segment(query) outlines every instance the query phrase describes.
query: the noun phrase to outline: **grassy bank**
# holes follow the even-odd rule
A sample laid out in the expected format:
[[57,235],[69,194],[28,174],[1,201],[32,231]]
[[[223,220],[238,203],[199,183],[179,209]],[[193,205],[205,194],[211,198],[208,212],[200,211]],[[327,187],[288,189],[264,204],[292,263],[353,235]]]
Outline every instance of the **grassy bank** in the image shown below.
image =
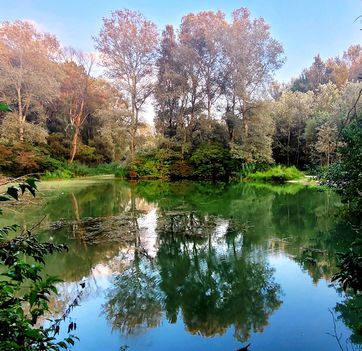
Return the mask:
[[253,173],[247,175],[246,180],[256,182],[284,182],[301,179],[305,177],[305,174],[297,169],[295,166],[289,167],[278,165],[270,168],[264,171],[257,171]]
[[[126,177],[130,170],[130,167],[121,166],[120,164],[116,163],[102,164],[95,166],[90,166],[75,162],[71,164],[64,162],[59,162],[58,168],[52,171],[46,171],[44,175],[40,178],[43,180],[51,180],[70,179],[80,177],[85,177],[114,174],[117,177]],[[289,167],[278,165],[276,166],[270,166],[258,171],[253,168],[248,170],[247,174],[243,173],[242,179],[252,182],[276,182],[301,181],[306,180],[304,173],[293,166]],[[131,167],[135,170],[131,171],[136,175],[136,178],[145,179],[167,179],[171,178],[169,174],[160,171],[159,167],[148,167],[147,161],[145,164],[137,164],[137,167]],[[193,179],[203,179],[202,177],[194,175]]]
[[113,174],[117,177],[124,177],[126,174],[126,169],[117,163],[101,164],[93,167],[82,164],[75,162],[70,164],[63,162],[59,168],[53,171],[46,171],[44,175],[40,178],[43,180],[48,180],[69,179],[79,177],[103,175]]

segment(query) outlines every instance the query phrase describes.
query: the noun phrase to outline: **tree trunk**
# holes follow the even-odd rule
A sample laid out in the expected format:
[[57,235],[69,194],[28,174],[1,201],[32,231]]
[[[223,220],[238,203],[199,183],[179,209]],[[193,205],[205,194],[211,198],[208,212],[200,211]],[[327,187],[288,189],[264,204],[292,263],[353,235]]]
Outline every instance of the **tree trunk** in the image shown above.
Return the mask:
[[23,142],[24,140],[24,131],[23,124],[25,120],[26,116],[23,116],[23,113],[22,98],[20,89],[17,89],[18,101],[18,109],[19,127],[19,138],[20,142]]
[[289,167],[290,163],[290,158],[289,160],[290,154],[290,141],[291,135],[290,126],[288,126],[288,132],[287,147],[287,164]]
[[79,127],[76,126],[72,141],[71,147],[70,158],[69,162],[72,163],[76,154],[77,148],[77,144],[79,132]]
[[23,142],[24,140],[24,128],[23,126],[24,122],[21,118],[19,121],[19,138],[20,142]]

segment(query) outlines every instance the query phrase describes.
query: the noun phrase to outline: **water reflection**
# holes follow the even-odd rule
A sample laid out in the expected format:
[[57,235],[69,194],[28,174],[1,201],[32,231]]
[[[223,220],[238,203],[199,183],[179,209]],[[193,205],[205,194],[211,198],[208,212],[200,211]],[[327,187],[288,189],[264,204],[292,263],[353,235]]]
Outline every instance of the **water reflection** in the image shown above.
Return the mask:
[[237,248],[228,241],[214,245],[210,243],[210,238],[189,238],[181,236],[164,234],[160,238],[158,253],[154,260],[137,255],[128,269],[115,278],[105,305],[105,310],[114,327],[119,328],[126,333],[133,333],[144,327],[155,327],[160,323],[162,310],[170,323],[175,323],[180,314],[188,331],[194,334],[206,336],[223,335],[229,326],[234,326],[234,335],[240,341],[248,339],[251,331],[261,331],[268,323],[268,316],[281,305],[281,288],[273,279],[273,270],[269,267],[263,254],[257,250],[244,250],[241,244]]
[[[341,207],[338,198],[331,192],[321,192],[298,185],[278,186],[239,184],[232,185],[189,182],[170,183],[154,181],[135,184],[113,181],[105,181],[97,183],[55,190],[43,208],[35,208],[24,213],[24,223],[46,211],[47,217],[42,235],[45,239],[68,244],[70,251],[67,255],[54,255],[47,260],[48,273],[62,276],[65,281],[60,287],[60,297],[54,304],[54,310],[61,312],[73,298],[80,281],[87,281],[87,288],[84,301],[101,298],[102,314],[110,322],[111,328],[125,335],[144,335],[151,329],[161,328],[164,320],[172,324],[183,323],[188,334],[205,336],[224,336],[232,328],[234,340],[245,341],[255,333],[262,333],[269,324],[271,316],[283,306],[283,284],[288,285],[288,280],[275,280],[276,273],[269,261],[273,255],[282,255],[298,263],[300,270],[308,273],[316,287],[320,281],[330,280],[335,267],[335,253],[348,246],[354,237],[347,227],[337,216]],[[347,313],[355,302],[348,299],[335,309],[347,326],[354,330],[355,318]]]

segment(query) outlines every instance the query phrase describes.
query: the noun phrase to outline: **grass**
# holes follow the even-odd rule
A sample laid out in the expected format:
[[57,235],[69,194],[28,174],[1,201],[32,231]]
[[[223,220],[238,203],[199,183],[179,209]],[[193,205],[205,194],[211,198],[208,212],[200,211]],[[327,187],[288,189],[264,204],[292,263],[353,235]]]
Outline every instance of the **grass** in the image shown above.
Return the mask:
[[302,178],[305,176],[303,172],[299,171],[296,167],[292,166],[293,167],[288,167],[277,165],[279,166],[274,166],[265,171],[258,171],[254,173],[248,175],[246,179],[257,182],[284,182],[292,180],[297,180]]
[[75,162],[71,164],[63,162],[60,168],[53,171],[47,171],[41,180],[69,179],[79,177],[103,175],[113,174],[117,177],[124,177],[126,173],[125,168],[118,164],[119,163],[101,164],[93,167],[82,164]]

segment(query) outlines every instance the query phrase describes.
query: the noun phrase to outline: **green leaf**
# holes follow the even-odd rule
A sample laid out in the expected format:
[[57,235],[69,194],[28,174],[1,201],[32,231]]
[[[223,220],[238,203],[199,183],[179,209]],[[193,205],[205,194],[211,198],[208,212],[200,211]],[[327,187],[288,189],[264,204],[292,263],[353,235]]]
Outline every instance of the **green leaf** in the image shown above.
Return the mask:
[[67,344],[64,342],[62,341],[57,344],[62,348],[65,349],[67,348]]
[[35,188],[33,189],[37,189],[37,184],[35,183],[39,181],[39,180],[33,177],[29,178],[25,181],[25,182],[31,186],[29,187]]
[[7,191],[7,194],[14,198],[14,199],[18,200],[18,192],[19,192],[18,188],[17,188],[13,186],[11,187],[9,187]]
[[4,102],[0,102],[0,112],[10,112],[12,111],[10,107],[5,103]]

